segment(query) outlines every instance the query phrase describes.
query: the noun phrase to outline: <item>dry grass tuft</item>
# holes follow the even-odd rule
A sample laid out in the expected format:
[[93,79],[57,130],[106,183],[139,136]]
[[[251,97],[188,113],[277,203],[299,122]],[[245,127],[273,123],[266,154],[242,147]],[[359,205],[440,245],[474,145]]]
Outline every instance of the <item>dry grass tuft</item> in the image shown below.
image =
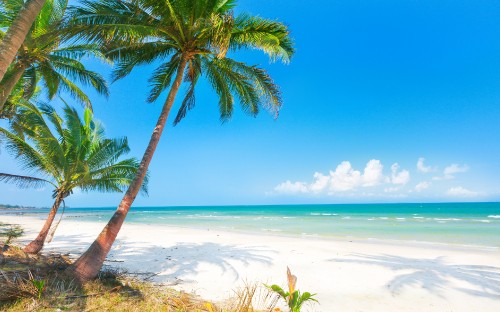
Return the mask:
[[73,277],[66,275],[65,270],[71,263],[67,256],[54,254],[49,255],[33,256],[26,254],[19,248],[10,246],[4,253],[5,262],[0,268],[0,311],[55,311],[59,310],[68,311],[176,311],[219,312],[232,310],[222,310],[214,304],[201,299],[191,294],[177,291],[132,277],[126,272],[114,270],[103,271],[96,280],[80,285]]
[[279,299],[277,295],[262,284],[260,283],[252,283],[246,282],[243,287],[237,288],[235,291],[235,295],[226,303],[228,311],[246,312],[269,311],[275,311],[276,305]]

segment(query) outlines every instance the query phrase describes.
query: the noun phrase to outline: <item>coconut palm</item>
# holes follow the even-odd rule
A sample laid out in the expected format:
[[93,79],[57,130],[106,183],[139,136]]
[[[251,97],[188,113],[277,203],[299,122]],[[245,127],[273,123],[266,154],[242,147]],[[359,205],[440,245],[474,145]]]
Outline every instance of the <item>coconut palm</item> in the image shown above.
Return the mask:
[[[0,47],[0,81],[2,80],[8,68],[14,59],[17,53],[35,20],[46,3],[53,0],[29,0],[21,3],[21,6],[18,6],[16,11],[17,13],[15,18],[9,26],[7,33],[1,38]],[[8,0],[3,4],[7,7],[9,7]],[[1,14],[2,20],[5,21],[5,15]],[[0,27],[4,27],[5,25],[0,24]]]
[[[23,167],[35,176],[0,173],[0,181],[15,183],[20,187],[39,187],[46,184],[50,185],[54,188],[53,193],[54,202],[44,226],[34,241],[27,245],[24,250],[29,253],[38,253],[42,248],[55,216],[62,202],[76,189],[84,191],[121,192],[129,185],[138,170],[139,162],[133,158],[118,160],[130,150],[126,138],[116,139],[106,139],[102,127],[94,120],[90,109],[85,109],[83,121],[75,109],[65,105],[63,118],[52,107],[46,104],[42,104],[38,107],[30,103],[24,103],[11,122],[11,129],[0,128],[0,135],[6,140],[6,149],[15,156]],[[146,191],[147,180],[142,185],[142,190]]]
[[[109,94],[105,80],[97,73],[87,70],[79,60],[85,55],[93,55],[102,58],[101,52],[95,44],[62,45],[61,32],[64,28],[63,18],[67,7],[67,0],[58,0],[58,5],[50,5],[52,1],[45,5],[41,13],[37,18],[31,30],[25,39],[18,52],[17,56],[0,84],[0,112],[15,86],[22,80],[24,85],[24,96],[29,98],[38,81],[41,81],[49,97],[52,98],[61,90],[68,92],[77,100],[88,106],[92,105],[87,95],[77,86],[76,82],[86,85],[90,85],[100,93],[105,95]],[[8,5],[4,10],[7,19],[14,15],[16,6],[22,6],[23,0],[7,0]]]
[[71,35],[96,42],[109,49],[108,56],[117,62],[114,79],[119,79],[129,74],[135,66],[157,62],[161,62],[150,78],[151,90],[148,100],[155,101],[165,89],[169,89],[164,105],[141,162],[140,168],[111,219],[88,250],[75,262],[72,269],[82,281],[96,276],[120,229],[139,189],[165,126],[166,121],[183,80],[187,83],[187,91],[174,122],[178,123],[195,104],[195,86],[200,77],[205,77],[218,95],[220,115],[223,122],[231,117],[236,96],[244,111],[254,116],[262,106],[277,114],[281,104],[280,92],[269,75],[257,66],[251,66],[227,57],[227,53],[246,48],[263,49],[273,60],[278,59],[288,62],[294,50],[287,27],[281,23],[249,15],[234,16],[232,10],[237,2],[233,0],[97,0],[93,1],[80,1],[82,6],[72,10],[73,22]]

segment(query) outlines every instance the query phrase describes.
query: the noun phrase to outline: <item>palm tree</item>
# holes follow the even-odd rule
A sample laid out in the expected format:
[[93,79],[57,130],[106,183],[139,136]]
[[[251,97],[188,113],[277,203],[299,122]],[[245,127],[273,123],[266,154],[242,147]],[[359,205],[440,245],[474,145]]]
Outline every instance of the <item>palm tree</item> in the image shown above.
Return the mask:
[[[90,100],[80,88],[76,85],[75,81],[92,86],[101,94],[108,95],[108,89],[105,80],[97,73],[87,70],[79,60],[85,55],[93,55],[103,59],[101,52],[96,45],[89,44],[67,45],[61,46],[61,32],[64,28],[63,18],[67,7],[67,1],[59,0],[59,5],[57,6],[47,4],[37,18],[30,32],[25,39],[14,61],[0,84],[0,112],[15,86],[22,80],[24,84],[24,97],[30,97],[38,81],[42,81],[49,98],[53,98],[61,89],[70,93],[75,98],[87,106],[91,105]],[[8,0],[9,6],[4,10],[7,17],[14,15],[16,6],[21,6],[24,0]]]
[[77,277],[82,280],[94,278],[99,271],[139,190],[160,138],[176,96],[183,80],[188,83],[187,92],[173,123],[178,123],[195,104],[195,85],[201,76],[205,76],[219,97],[219,109],[222,122],[229,119],[233,111],[234,95],[238,98],[243,110],[254,117],[262,106],[277,114],[281,104],[280,92],[268,74],[262,69],[244,64],[226,56],[229,51],[237,51],[243,48],[253,48],[263,50],[273,59],[289,60],[294,51],[287,27],[278,22],[247,15],[234,16],[232,10],[236,4],[235,0],[99,0],[95,1],[81,1],[82,6],[72,10],[73,24],[70,28],[77,37],[98,42],[109,49],[108,56],[118,62],[113,78],[118,79],[128,75],[135,66],[161,61],[149,80],[152,87],[148,101],[155,101],[164,90],[171,87],[137,173],[111,219],[90,247],[73,265],[72,269]]
[[[8,68],[14,59],[17,53],[35,20],[44,6],[46,2],[51,2],[51,0],[30,0],[23,2],[21,7],[18,7],[18,13],[9,28],[7,32],[0,43],[0,81],[2,80]],[[8,6],[7,0],[5,4],[5,6]]]
[[[66,104],[64,108],[64,118],[61,118],[51,106],[42,104],[38,107],[28,102],[23,104],[19,112],[11,121],[11,131],[0,127],[0,135],[6,139],[6,149],[17,158],[24,168],[32,173],[36,173],[36,177],[4,173],[0,173],[0,181],[16,183],[19,187],[38,187],[44,184],[49,184],[54,188],[53,195],[54,203],[47,219],[42,229],[34,241],[27,245],[24,250],[29,253],[38,253],[42,248],[55,216],[62,202],[77,188],[84,191],[121,192],[130,184],[138,170],[139,162],[133,158],[118,160],[130,150],[126,138],[118,139],[105,139],[102,127],[94,120],[90,109],[85,109],[83,121],[75,109],[70,107]],[[145,193],[147,180],[141,187]]]

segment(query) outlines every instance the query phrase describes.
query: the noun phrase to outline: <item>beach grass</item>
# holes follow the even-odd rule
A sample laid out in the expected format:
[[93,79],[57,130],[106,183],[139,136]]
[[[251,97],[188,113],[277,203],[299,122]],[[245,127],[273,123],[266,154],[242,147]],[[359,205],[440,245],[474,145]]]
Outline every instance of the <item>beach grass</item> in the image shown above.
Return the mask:
[[181,292],[128,276],[125,272],[113,270],[103,270],[97,279],[87,283],[79,284],[64,271],[72,262],[64,255],[56,254],[33,256],[24,253],[20,247],[10,246],[3,252],[4,262],[0,268],[0,310],[5,311],[201,311],[223,311],[213,303],[202,299],[192,294]]

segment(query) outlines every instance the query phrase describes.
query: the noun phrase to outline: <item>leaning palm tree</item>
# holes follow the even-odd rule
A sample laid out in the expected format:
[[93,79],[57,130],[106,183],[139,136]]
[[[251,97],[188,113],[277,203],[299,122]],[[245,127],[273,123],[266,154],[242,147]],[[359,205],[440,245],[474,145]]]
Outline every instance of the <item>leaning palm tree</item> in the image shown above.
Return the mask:
[[[105,139],[103,128],[94,120],[90,109],[85,109],[83,121],[75,109],[65,105],[63,119],[50,105],[42,104],[38,107],[26,101],[20,109],[20,113],[15,115],[11,122],[11,129],[0,128],[0,135],[6,140],[6,147],[18,160],[24,168],[37,176],[30,176],[4,173],[0,173],[0,181],[16,183],[19,187],[39,187],[45,184],[51,185],[54,189],[53,194],[54,202],[47,219],[37,238],[23,249],[29,253],[38,253],[42,248],[57,212],[61,204],[76,188],[84,191],[121,192],[129,185],[138,170],[139,162],[133,158],[118,160],[130,150],[126,138],[118,139]],[[142,190],[146,191],[147,180],[142,186]]]
[[111,219],[87,251],[74,263],[72,268],[80,280],[93,279],[98,273],[117,235],[138,192],[159,141],[176,96],[183,80],[188,84],[186,95],[173,124],[178,123],[195,104],[195,86],[200,77],[205,76],[219,97],[219,108],[222,121],[231,118],[235,95],[244,110],[254,117],[262,106],[277,114],[281,104],[280,91],[267,73],[256,66],[250,66],[228,57],[226,53],[244,48],[253,48],[263,50],[273,59],[280,59],[287,62],[293,53],[293,47],[287,27],[278,22],[247,15],[234,16],[232,10],[236,4],[236,0],[98,0],[94,1],[81,1],[82,7],[73,8],[72,34],[83,39],[98,42],[109,50],[108,56],[118,62],[113,78],[118,79],[129,74],[135,66],[160,61],[161,65],[153,72],[150,81],[152,87],[148,100],[155,101],[165,89],[170,88],[158,120],[141,162],[140,168]]
[[[47,2],[24,41],[15,59],[4,78],[0,83],[0,112],[15,86],[23,81],[24,96],[29,98],[36,85],[40,81],[51,99],[61,90],[68,92],[77,100],[88,107],[92,104],[86,94],[77,86],[77,82],[93,87],[96,91],[107,96],[108,92],[106,81],[98,74],[85,68],[80,59],[84,56],[92,55],[104,60],[97,45],[89,44],[62,44],[61,33],[65,28],[64,17],[67,6],[67,0],[58,0],[58,5],[51,5],[53,1]],[[5,0],[10,5],[4,9],[6,17],[14,16],[16,6],[21,6],[24,0]]]
[[[17,53],[35,20],[40,13],[46,2],[52,2],[52,0],[29,0],[21,3],[21,6],[17,6],[16,11],[17,13],[14,20],[9,26],[8,30],[4,36],[2,36],[0,44],[0,81],[2,80],[8,68],[14,59]],[[10,5],[7,0],[3,4],[6,8]],[[5,17],[0,10],[0,16],[5,22]],[[0,27],[5,26],[0,24]]]

